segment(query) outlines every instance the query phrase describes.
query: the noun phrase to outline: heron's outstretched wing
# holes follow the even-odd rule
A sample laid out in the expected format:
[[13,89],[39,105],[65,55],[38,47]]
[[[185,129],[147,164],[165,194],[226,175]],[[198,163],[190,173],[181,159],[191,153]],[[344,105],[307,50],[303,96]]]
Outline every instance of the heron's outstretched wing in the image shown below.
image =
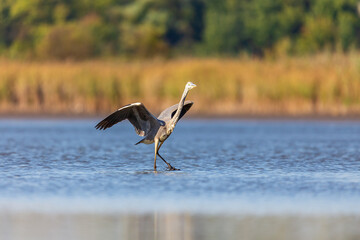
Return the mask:
[[104,130],[126,119],[128,119],[134,127],[136,132],[140,136],[144,136],[148,134],[154,127],[158,127],[164,124],[162,121],[160,121],[148,111],[142,103],[132,103],[121,108],[116,111],[97,124],[95,128],[100,130]]
[[[162,112],[160,114],[158,117],[158,119],[163,121],[166,122],[170,121],[171,119],[175,114],[177,110],[178,106],[178,104],[176,104],[166,109]],[[185,102],[183,108],[180,114],[179,121],[191,107],[193,104],[193,102],[188,100],[186,101]]]

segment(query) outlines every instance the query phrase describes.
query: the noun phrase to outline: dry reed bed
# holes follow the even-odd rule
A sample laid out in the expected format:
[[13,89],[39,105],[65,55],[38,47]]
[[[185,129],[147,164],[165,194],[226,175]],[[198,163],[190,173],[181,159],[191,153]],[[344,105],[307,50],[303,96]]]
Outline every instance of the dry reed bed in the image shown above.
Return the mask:
[[106,112],[133,101],[141,101],[153,111],[157,112],[169,105],[177,103],[187,80],[195,83],[199,86],[187,97],[197,102],[191,113],[218,115],[257,114],[287,114],[291,115],[308,114],[326,114],[335,115],[360,114],[360,59],[354,55],[320,55],[312,57],[294,58],[286,58],[275,60],[263,60],[246,58],[232,59],[215,58],[211,59],[181,59],[165,61],[158,60],[125,62],[118,60],[97,60],[82,62],[31,62],[13,61],[4,59],[0,60],[0,113],[46,113],[91,114]]

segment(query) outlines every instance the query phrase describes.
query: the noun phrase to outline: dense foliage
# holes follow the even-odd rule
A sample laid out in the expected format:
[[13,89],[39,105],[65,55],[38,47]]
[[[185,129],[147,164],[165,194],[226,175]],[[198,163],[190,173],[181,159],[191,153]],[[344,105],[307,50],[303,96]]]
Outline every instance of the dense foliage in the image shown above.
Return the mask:
[[143,57],[181,55],[235,55],[243,53],[262,55],[269,53],[277,55],[313,53],[321,51],[347,51],[360,47],[360,24],[358,0],[96,0],[0,0],[0,54],[9,57],[22,57],[52,59],[81,59],[100,56],[118,56]]

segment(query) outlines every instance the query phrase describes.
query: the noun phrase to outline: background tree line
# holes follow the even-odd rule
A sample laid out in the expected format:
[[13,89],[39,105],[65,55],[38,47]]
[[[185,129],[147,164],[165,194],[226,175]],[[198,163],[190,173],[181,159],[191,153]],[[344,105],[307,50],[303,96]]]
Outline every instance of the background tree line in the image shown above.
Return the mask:
[[359,49],[360,43],[360,28],[359,7],[358,0],[161,0],[0,0],[0,55],[13,58],[64,59],[82,59],[94,57],[120,56],[133,57],[173,56],[182,55],[210,56],[248,54],[261,56],[268,53],[278,55],[295,55],[313,53],[324,51],[347,51]]

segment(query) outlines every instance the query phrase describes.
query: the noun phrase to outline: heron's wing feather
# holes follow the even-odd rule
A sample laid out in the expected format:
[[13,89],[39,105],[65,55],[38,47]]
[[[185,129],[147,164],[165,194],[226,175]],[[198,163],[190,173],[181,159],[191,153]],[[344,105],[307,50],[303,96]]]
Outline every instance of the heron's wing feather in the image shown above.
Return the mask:
[[[175,114],[177,110],[178,106],[178,104],[176,104],[166,109],[162,112],[161,113],[158,117],[158,119],[163,121],[166,122],[170,121],[171,119]],[[193,104],[193,102],[188,100],[186,101],[185,102],[183,108],[180,114],[179,121],[191,107]]]
[[[193,103],[192,101],[191,103],[189,103],[183,106],[183,110],[182,108],[179,118],[179,120],[185,115],[188,110],[192,107]],[[176,113],[176,111],[175,111],[171,114],[171,118],[173,118],[173,117]]]
[[100,130],[104,130],[111,127],[117,123],[122,121],[128,119],[133,126],[134,126],[135,130],[138,135],[143,136],[147,135],[153,127],[157,127],[163,124],[148,111],[142,103],[134,103],[125,106],[119,109],[104,119],[95,126],[95,128]]

